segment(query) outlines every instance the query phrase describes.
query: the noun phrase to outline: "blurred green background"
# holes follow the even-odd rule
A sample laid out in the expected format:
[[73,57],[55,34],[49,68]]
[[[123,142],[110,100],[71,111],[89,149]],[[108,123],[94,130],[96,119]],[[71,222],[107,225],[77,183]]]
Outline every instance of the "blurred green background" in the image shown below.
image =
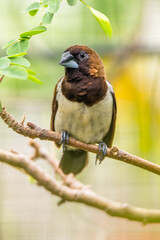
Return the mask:
[[[19,122],[22,118],[22,114],[26,112],[27,120],[47,129],[50,125],[51,103],[55,84],[64,73],[64,69],[58,65],[62,53],[69,45],[80,44],[87,45],[95,49],[104,62],[108,79],[113,85],[115,90],[118,108],[117,125],[114,145],[127,151],[145,158],[153,162],[160,163],[160,109],[159,105],[160,97],[159,93],[160,89],[160,30],[159,26],[160,18],[160,2],[156,0],[92,0],[86,2],[91,6],[107,15],[111,22],[113,29],[113,35],[112,39],[107,38],[98,24],[86,7],[79,2],[73,7],[68,6],[67,2],[63,0],[59,11],[54,17],[52,24],[48,26],[47,32],[36,36],[31,39],[29,53],[27,57],[32,63],[31,68],[43,82],[43,87],[29,81],[4,78],[0,86],[0,98],[7,109]],[[74,240],[118,240],[139,240],[160,239],[160,228],[158,224],[144,226],[140,223],[130,222],[126,220],[107,216],[99,211],[85,206],[73,203],[66,203],[57,208],[58,198],[51,195],[39,187],[31,184],[26,176],[6,165],[0,164],[0,240]],[[94,166],[95,155],[91,155],[89,165],[78,178],[86,184],[92,185],[94,190],[108,198],[122,202],[127,202],[139,207],[150,208],[160,208],[160,177],[135,167],[108,158],[100,165]],[[21,33],[39,24],[41,16],[32,17],[22,11],[33,1],[25,0],[0,0],[0,47],[6,42],[15,38]],[[16,134],[11,130],[0,120],[0,148],[7,150],[14,149],[28,155],[33,152],[28,145],[28,139]],[[53,148],[53,144],[40,141],[41,146],[45,146],[52,155],[54,150],[59,159],[62,151]],[[52,169],[40,159],[38,163],[52,175]],[[0,57],[5,56],[5,51],[0,50]]]

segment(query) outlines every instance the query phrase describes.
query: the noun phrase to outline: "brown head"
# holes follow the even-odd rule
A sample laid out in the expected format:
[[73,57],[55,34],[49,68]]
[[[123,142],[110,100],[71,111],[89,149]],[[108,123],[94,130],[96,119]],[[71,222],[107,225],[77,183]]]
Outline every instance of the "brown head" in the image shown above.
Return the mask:
[[101,100],[105,96],[107,89],[106,82],[106,77],[103,63],[97,53],[92,49],[86,46],[82,45],[75,45],[66,49],[62,55],[61,59],[60,64],[65,67],[65,77],[62,86],[62,91],[65,96],[70,100],[74,101],[83,102],[88,105],[93,105],[97,101]]
[[63,54],[60,63],[60,65],[62,65],[66,67],[66,73],[70,73],[75,72],[78,74],[79,71],[83,76],[84,76],[101,77],[105,78],[105,72],[103,63],[97,53],[92,49],[86,46],[82,45],[75,45],[66,49]]

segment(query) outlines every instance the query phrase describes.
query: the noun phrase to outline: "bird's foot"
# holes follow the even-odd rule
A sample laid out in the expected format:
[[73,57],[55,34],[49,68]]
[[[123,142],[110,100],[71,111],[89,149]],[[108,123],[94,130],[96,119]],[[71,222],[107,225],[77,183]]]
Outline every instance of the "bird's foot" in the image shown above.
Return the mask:
[[107,152],[107,146],[104,142],[100,142],[99,144],[99,148],[98,152],[96,156],[96,160],[95,163],[96,165],[98,160],[99,160],[99,164],[101,164],[101,163],[105,157],[105,156]]
[[61,137],[60,144],[62,144],[62,149],[64,154],[65,146],[69,141],[69,136],[68,132],[64,130],[64,131],[61,132]]

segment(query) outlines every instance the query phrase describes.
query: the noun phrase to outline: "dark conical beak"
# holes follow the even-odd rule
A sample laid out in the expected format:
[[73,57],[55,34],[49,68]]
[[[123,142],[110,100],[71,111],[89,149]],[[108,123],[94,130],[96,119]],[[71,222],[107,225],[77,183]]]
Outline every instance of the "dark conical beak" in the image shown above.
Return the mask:
[[59,64],[67,68],[79,68],[79,66],[75,60],[72,54],[71,55],[69,51],[66,51],[68,52],[63,53],[60,61]]

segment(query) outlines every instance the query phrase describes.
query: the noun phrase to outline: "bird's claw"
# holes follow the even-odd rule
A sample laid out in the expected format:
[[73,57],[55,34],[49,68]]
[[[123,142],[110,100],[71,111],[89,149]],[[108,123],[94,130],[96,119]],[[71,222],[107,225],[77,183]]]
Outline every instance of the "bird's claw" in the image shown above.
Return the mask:
[[98,160],[99,160],[99,164],[101,164],[101,163],[105,157],[105,156],[107,152],[107,146],[104,142],[100,142],[99,145],[98,152],[96,156],[96,160],[95,163],[96,165]]
[[61,137],[60,144],[62,144],[62,149],[64,153],[65,147],[65,145],[68,144],[69,140],[69,136],[68,132],[64,130],[64,131],[61,132]]

